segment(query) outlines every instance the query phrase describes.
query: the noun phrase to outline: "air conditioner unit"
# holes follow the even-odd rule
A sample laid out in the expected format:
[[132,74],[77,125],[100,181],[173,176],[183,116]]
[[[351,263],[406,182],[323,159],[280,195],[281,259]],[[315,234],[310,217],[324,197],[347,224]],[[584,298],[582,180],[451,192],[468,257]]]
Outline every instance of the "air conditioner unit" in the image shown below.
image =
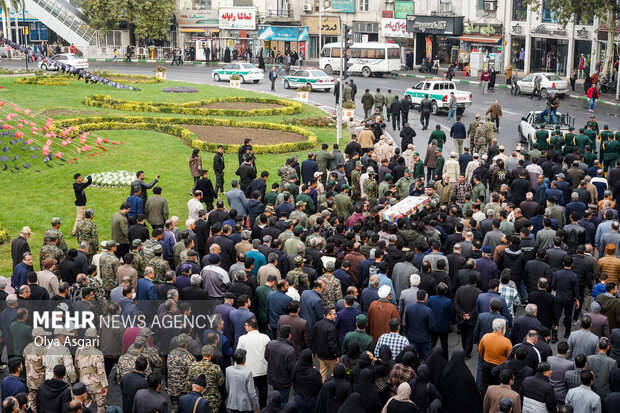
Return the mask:
[[496,10],[496,3],[492,1],[485,1],[484,4],[484,10],[487,11],[491,12]]
[[303,7],[303,11],[308,12],[312,12],[313,10],[313,6],[310,4],[304,4]]
[[441,5],[441,12],[444,13],[448,13],[452,12],[451,2],[442,2]]

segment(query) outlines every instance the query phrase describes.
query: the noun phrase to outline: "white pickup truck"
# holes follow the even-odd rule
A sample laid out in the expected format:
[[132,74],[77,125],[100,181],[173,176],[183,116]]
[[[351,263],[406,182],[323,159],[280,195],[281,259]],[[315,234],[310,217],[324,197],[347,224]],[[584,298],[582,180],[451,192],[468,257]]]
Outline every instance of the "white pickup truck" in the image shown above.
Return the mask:
[[[543,120],[540,115],[543,111],[529,111],[527,115],[521,118],[521,121],[518,126],[518,131],[521,143],[527,144],[530,149],[535,141],[535,133],[541,123],[545,124],[545,129],[551,132],[556,129],[556,125],[550,123],[550,117],[548,114],[544,120]],[[570,126],[574,126],[575,120],[574,116],[567,113],[556,113],[558,125],[563,134],[567,132]]]
[[428,79],[418,83],[405,91],[405,95],[411,96],[414,107],[418,106],[427,93],[432,102],[433,114],[437,114],[441,110],[448,111],[450,92],[454,92],[457,102],[457,114],[460,115],[464,112],[466,107],[471,106],[472,102],[472,94],[469,92],[457,91],[454,81],[449,81],[437,79]]

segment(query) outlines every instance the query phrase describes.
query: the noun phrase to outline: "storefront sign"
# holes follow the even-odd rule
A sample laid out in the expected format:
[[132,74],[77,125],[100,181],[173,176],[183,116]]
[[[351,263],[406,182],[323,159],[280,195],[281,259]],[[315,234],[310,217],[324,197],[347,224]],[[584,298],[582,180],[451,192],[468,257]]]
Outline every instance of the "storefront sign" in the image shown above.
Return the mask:
[[331,12],[344,13],[355,13],[355,0],[331,0]]
[[408,32],[415,33],[439,34],[448,35],[461,35],[463,31],[463,17],[428,16],[414,15],[407,15],[406,22],[406,28]]
[[413,38],[413,33],[407,32],[406,27],[406,20],[402,19],[394,19],[382,18],[382,35],[385,37],[411,38]]
[[413,15],[414,11],[414,1],[395,1],[394,6],[394,18],[399,19],[406,19],[406,15]]
[[493,35],[497,33],[501,33],[501,26],[497,29],[493,26],[489,24],[485,25],[477,25],[469,23],[466,23],[463,28],[463,33],[468,35],[473,34],[478,34],[482,36],[489,36]]
[[308,27],[301,27],[297,26],[293,27],[289,26],[267,26],[259,28],[258,39],[269,41],[280,41],[303,42],[307,41],[309,37]]
[[218,16],[219,26],[220,29],[237,29],[256,30],[256,9],[252,7],[253,8],[220,8]]
[[[324,36],[339,36],[341,32],[340,29],[340,21],[339,17],[329,16],[323,16],[320,21],[321,21],[321,34]],[[319,20],[318,16],[302,16],[301,20],[303,26],[308,26],[310,35],[319,35]]]
[[541,24],[531,29],[531,34],[543,34],[554,35],[565,36],[566,34],[566,30],[564,29],[559,28],[555,28],[551,26],[548,26],[544,24]]
[[382,13],[382,18],[394,18],[394,11],[387,10],[383,10]]
[[218,27],[219,22],[218,19],[218,12],[215,10],[181,10],[175,13],[177,24],[181,27]]

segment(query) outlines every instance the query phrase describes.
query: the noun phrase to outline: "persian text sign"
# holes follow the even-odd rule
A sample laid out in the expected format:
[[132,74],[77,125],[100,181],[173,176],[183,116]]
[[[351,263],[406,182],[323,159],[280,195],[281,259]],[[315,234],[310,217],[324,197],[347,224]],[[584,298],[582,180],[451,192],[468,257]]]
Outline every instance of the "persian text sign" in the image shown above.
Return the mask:
[[231,29],[254,30],[256,29],[256,8],[220,8],[218,18],[220,29]]
[[396,19],[382,18],[382,35],[385,37],[413,38],[413,33],[409,33],[406,29],[406,20],[402,19]]

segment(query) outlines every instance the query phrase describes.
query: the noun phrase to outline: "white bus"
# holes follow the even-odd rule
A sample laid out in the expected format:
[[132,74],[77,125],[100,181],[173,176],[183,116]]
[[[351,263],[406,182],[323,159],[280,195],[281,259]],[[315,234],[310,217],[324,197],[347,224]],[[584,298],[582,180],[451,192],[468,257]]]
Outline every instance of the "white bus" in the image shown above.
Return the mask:
[[[348,54],[347,70],[349,73],[360,74],[365,77],[373,75],[380,76],[401,70],[401,58],[400,47],[396,44],[372,42],[367,43],[353,43],[347,52]],[[340,71],[340,61],[341,43],[328,43],[323,48],[321,52],[319,63],[320,68],[328,74]]]

